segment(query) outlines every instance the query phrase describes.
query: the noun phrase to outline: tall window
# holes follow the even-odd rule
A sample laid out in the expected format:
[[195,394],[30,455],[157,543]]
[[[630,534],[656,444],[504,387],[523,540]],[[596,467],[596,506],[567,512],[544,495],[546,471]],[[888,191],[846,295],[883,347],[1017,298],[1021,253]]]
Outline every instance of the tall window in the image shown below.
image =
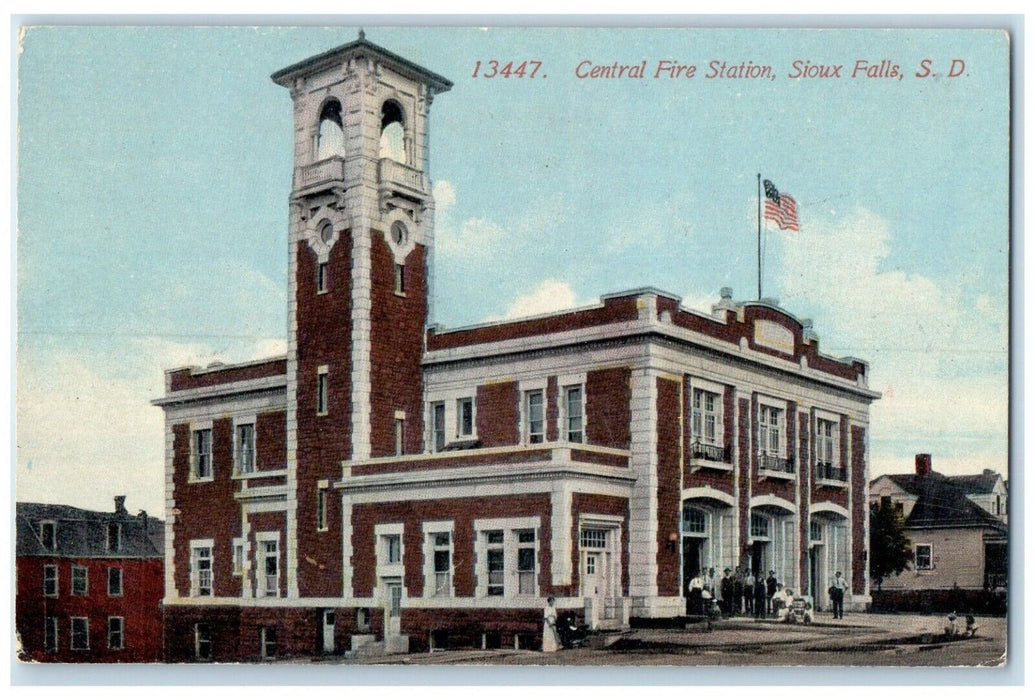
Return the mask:
[[837,426],[835,422],[818,418],[816,422],[816,439],[817,461],[825,465],[836,466],[837,444]]
[[234,538],[232,545],[232,573],[235,575],[242,575],[244,570],[245,550],[244,538]]
[[260,634],[261,658],[265,660],[271,660],[276,657],[277,645],[277,631],[275,627],[269,626],[261,627]]
[[474,399],[469,397],[457,399],[457,436],[462,438],[472,436],[474,431]]
[[447,596],[451,594],[451,564],[452,554],[451,535],[448,531],[443,533],[433,533],[429,535],[432,541],[433,555],[434,595],[439,596]]
[[44,595],[48,597],[58,597],[58,567],[55,565],[44,565],[43,590]]
[[195,660],[206,661],[212,660],[213,656],[213,646],[211,628],[209,624],[205,623],[197,623],[194,627],[195,655]]
[[124,648],[124,619],[121,617],[108,617],[108,648],[111,650],[120,650]]
[[400,295],[404,295],[406,291],[405,278],[405,266],[402,264],[394,264],[394,292]]
[[276,540],[266,540],[261,543],[263,580],[262,583],[262,595],[266,597],[279,597],[280,593],[279,580],[279,542]]
[[444,402],[437,402],[432,405],[432,437],[433,451],[440,452],[444,449],[446,442],[446,433],[445,426],[446,422],[445,413],[445,406]]
[[115,597],[123,595],[123,570],[120,568],[113,568],[108,568],[108,595]]
[[44,651],[52,653],[58,651],[58,618],[55,616],[47,616],[44,621]]
[[45,521],[40,523],[40,536],[43,547],[50,551],[56,551],[56,523],[49,521]]
[[395,455],[400,456],[404,454],[405,450],[404,438],[405,430],[405,420],[401,418],[396,418],[394,422],[394,439]]
[[344,155],[344,137],[341,105],[336,101],[329,101],[322,109],[320,118],[317,149],[317,161],[336,156]]
[[237,452],[237,468],[239,473],[244,474],[248,474],[254,472],[256,467],[255,451],[255,428],[254,424],[242,424],[237,426],[237,438],[236,442]]
[[323,415],[328,413],[329,405],[329,389],[328,372],[326,368],[319,368],[317,376],[317,413]]
[[487,592],[488,596],[504,596],[504,532],[500,530],[494,530],[483,533],[486,540],[486,552],[487,556],[486,567],[488,581]]
[[566,427],[567,441],[575,443],[579,443],[583,442],[583,390],[581,386],[570,386],[565,389],[565,407]]
[[120,523],[111,522],[107,524],[107,531],[106,544],[108,552],[117,552],[121,550],[121,536],[122,532]]
[[544,433],[543,394],[542,390],[527,391],[525,396],[526,406],[527,428],[527,439],[530,444],[542,443],[544,439]]
[[530,529],[517,531],[518,548],[517,553],[518,595],[533,595],[535,591],[535,574],[536,546],[535,531]]
[[406,163],[406,153],[402,111],[400,105],[394,101],[390,100],[384,103],[381,110],[382,124],[382,130],[379,147],[379,158],[389,158],[400,163]]
[[685,505],[683,509],[683,532],[689,534],[698,534],[696,535],[706,534],[707,530],[707,513],[701,509]]
[[193,596],[209,596],[213,595],[212,558],[212,549],[208,546],[195,546],[192,551],[192,580]]
[[72,566],[71,573],[71,593],[75,596],[85,596],[88,592],[88,568],[79,566]]
[[382,539],[384,556],[384,563],[389,564],[397,564],[401,563],[401,536],[396,534],[384,535]]
[[692,436],[694,441],[710,445],[719,444],[720,436],[719,426],[720,422],[720,403],[719,394],[701,389],[694,389],[692,404]]
[[914,559],[917,570],[929,570],[933,569],[932,549],[932,545],[928,544],[917,544],[915,548],[915,557]]
[[194,465],[194,477],[197,479],[208,479],[212,478],[212,433],[211,429],[194,430],[194,457],[193,461]]
[[782,455],[781,437],[783,410],[767,405],[760,405],[759,410],[759,444],[761,452],[770,455]]
[[317,496],[316,519],[317,529],[322,531],[328,529],[327,508],[327,490],[320,487],[317,491]]
[[[328,262],[318,262],[316,270],[316,289],[318,293],[322,293],[328,290]],[[326,227],[330,227],[329,223]]]
[[769,538],[769,525],[770,521],[768,517],[757,513],[752,513],[750,521],[750,533],[752,538]]
[[88,618],[84,617],[71,617],[71,650],[89,650],[89,631]]

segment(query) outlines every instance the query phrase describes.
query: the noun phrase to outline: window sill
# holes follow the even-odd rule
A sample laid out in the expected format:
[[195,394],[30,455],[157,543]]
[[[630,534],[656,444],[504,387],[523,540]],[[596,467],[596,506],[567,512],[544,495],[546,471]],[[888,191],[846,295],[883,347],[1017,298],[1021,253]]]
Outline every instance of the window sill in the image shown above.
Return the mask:
[[404,292],[395,291],[393,292],[394,296],[401,298],[407,298],[407,294]]
[[701,469],[710,469],[728,472],[732,472],[734,468],[732,464],[720,461],[715,461],[703,458],[691,458],[690,463],[690,469],[691,473],[695,472]]
[[832,479],[817,479],[815,483],[817,486],[848,489],[849,485],[847,481],[836,480]]
[[771,478],[789,481],[793,481],[797,478],[797,473],[790,473],[782,471],[763,469],[759,469],[759,479],[766,479]]
[[188,484],[193,484],[210,483],[214,481],[214,477],[211,476],[202,478],[194,477],[190,477],[188,480]]
[[285,477],[287,474],[287,469],[264,470],[259,470],[245,473],[235,472],[231,475],[231,479],[236,480],[242,480],[277,477]]

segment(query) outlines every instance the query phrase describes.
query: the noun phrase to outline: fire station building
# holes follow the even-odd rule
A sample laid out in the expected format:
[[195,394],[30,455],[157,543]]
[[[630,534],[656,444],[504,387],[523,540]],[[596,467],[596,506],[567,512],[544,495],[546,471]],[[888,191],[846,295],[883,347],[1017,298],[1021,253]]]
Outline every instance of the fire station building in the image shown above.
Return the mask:
[[710,315],[682,308],[679,298],[651,287],[603,296],[597,304],[554,314],[448,330],[430,324],[428,295],[434,237],[434,205],[428,173],[428,120],[433,98],[453,87],[448,80],[364,39],[360,39],[274,73],[293,101],[295,168],[290,202],[287,355],[242,364],[168,370],[164,398],[166,450],[165,646],[168,660],[242,660],[289,656],[473,646],[539,647],[546,597],[599,629],[685,614],[686,583],[700,567],[773,569],[784,584],[816,595],[821,606],[834,570],[843,570],[851,585],[848,605],[863,606],[870,600],[866,567],[869,404],[879,396],[867,387],[867,363],[822,355],[810,321],[797,319],[771,300],[736,302],[725,288]]

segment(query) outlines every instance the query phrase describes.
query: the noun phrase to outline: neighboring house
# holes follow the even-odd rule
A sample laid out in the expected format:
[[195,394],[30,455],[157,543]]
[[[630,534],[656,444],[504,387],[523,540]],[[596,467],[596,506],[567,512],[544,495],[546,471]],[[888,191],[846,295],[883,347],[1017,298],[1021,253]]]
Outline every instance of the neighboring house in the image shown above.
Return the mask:
[[433,97],[450,89],[451,82],[361,38],[273,74],[293,99],[295,166],[290,208],[287,355],[248,363],[168,370],[165,396],[154,403],[165,410],[167,506],[165,607],[167,660],[233,660],[336,653],[369,645],[389,650],[468,646],[538,647],[547,596],[596,628],[628,626],[631,618],[672,618],[686,614],[686,585],[700,567],[774,569],[785,584],[823,597],[835,570],[843,571],[851,586],[848,604],[860,608],[870,601],[866,567],[869,406],[880,395],[868,388],[866,362],[823,355],[810,322],[797,319],[772,300],[735,302],[726,288],[710,314],[684,309],[678,297],[650,288],[603,296],[599,303],[564,312],[448,330],[429,325],[435,208],[427,173],[428,119]]
[[947,476],[932,471],[931,454],[918,454],[915,461],[915,473],[886,475],[874,479],[870,485],[870,501],[874,504],[886,499],[901,512],[908,537],[913,544],[915,558],[912,566],[901,574],[884,580],[881,587],[884,592],[911,591],[993,590],[1006,588],[1007,582],[1007,491],[1005,480],[993,470],[985,470],[981,475]]
[[153,662],[163,660],[162,636],[163,522],[142,512],[134,517],[125,510],[123,497],[116,497],[114,512],[97,512],[64,505],[16,503],[16,624],[20,659],[53,662]]

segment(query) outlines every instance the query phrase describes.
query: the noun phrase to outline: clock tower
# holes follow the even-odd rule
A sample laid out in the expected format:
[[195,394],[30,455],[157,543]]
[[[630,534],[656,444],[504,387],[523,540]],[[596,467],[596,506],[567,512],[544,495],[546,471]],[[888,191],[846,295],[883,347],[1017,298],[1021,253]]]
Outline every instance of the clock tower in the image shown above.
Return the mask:
[[368,41],[361,30],[358,39],[273,73],[273,81],[289,90],[293,102],[294,164],[289,213],[288,261],[287,452],[288,523],[287,579],[295,588],[288,596],[342,596],[342,592],[341,504],[331,497],[331,485],[342,476],[341,462],[422,451],[423,437],[421,354],[427,317],[431,254],[434,238],[434,206],[428,174],[429,113],[434,96],[451,88],[452,82]]

